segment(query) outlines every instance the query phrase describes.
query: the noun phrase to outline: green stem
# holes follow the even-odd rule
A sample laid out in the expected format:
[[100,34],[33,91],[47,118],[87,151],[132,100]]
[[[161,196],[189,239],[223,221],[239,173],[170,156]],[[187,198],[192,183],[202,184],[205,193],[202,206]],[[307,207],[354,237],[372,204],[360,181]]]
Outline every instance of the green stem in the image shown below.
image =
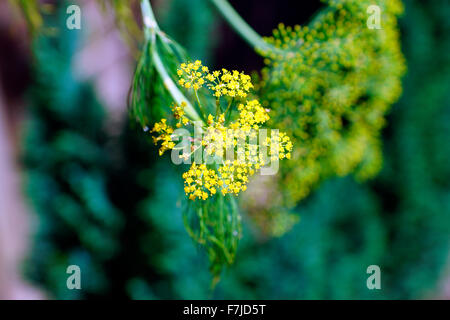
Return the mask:
[[242,18],[226,0],[210,0],[213,4],[218,10],[223,17],[231,26],[236,32],[240,34],[243,39],[249,44],[256,49],[262,50],[264,52],[270,51],[275,52],[280,52],[281,50],[264,41],[262,37],[247,24]]
[[187,103],[184,109],[187,116],[189,117],[194,121],[202,121],[200,117],[197,112],[188,100],[179,89],[174,82],[167,72],[162,61],[161,60],[159,54],[154,46],[152,49],[152,56],[155,66],[163,81],[164,85],[170,93],[172,97],[179,106],[183,102]]
[[145,30],[146,38],[152,31],[156,30],[159,30],[159,27],[157,23],[149,0],[141,0],[141,9]]
[[221,112],[220,104],[220,100],[218,99],[216,99],[216,111],[215,120],[216,122],[219,116],[220,111]]
[[145,29],[145,33],[146,41],[150,41],[153,43],[151,50],[152,59],[159,74],[162,79],[165,86],[177,104],[181,105],[182,101],[186,103],[184,110],[187,116],[189,117],[194,121],[199,121],[203,122],[201,118],[195,109],[186,97],[182,93],[169,75],[158,53],[156,46],[156,33],[160,30],[156,20],[149,0],[141,0],[141,8]]
[[202,110],[202,105],[201,103],[198,95],[197,90],[194,90],[196,101],[198,105],[200,110]]
[[227,113],[229,110],[231,106],[234,99],[235,98],[231,98],[229,103],[225,111],[225,115],[227,115]]

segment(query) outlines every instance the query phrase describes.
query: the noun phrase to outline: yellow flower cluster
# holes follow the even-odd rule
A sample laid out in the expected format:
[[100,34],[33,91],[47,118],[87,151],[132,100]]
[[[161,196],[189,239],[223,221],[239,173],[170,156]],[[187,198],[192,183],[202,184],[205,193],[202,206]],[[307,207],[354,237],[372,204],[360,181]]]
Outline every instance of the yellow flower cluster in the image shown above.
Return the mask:
[[289,159],[291,158],[291,152],[293,148],[293,144],[289,137],[286,133],[280,131],[279,135],[274,138],[272,136],[272,139],[267,138],[267,140],[270,140],[270,144],[272,147],[270,150],[271,158],[273,161],[277,158],[282,159],[286,158]]
[[[165,151],[175,148],[175,142],[173,142],[172,137],[174,130],[171,126],[167,124],[167,119],[162,118],[161,121],[155,124],[151,132],[155,132],[159,134],[159,136],[153,138],[153,142],[157,145],[159,141],[163,141],[159,150],[159,155],[163,155]],[[190,123],[190,121],[185,115],[184,109],[186,106],[186,102],[183,102],[179,105],[174,103],[171,107],[172,112],[175,119],[177,120],[176,127],[179,128]]]
[[245,98],[249,92],[253,87],[250,76],[235,70],[231,71],[225,69],[209,72],[209,68],[202,65],[201,61],[198,60],[193,63],[183,63],[177,71],[177,73],[180,78],[178,82],[181,86],[188,89],[191,88],[198,91],[206,83],[206,87],[213,91],[213,95],[217,98],[223,96],[227,96],[232,98],[236,97]]
[[218,184],[218,177],[216,171],[212,169],[208,169],[205,164],[198,165],[194,162],[189,170],[182,175],[185,182],[184,192],[188,195],[190,200],[200,199],[205,200],[208,198],[209,194],[214,195],[216,192],[216,187]]
[[[229,160],[224,161],[217,169],[211,169],[204,165],[199,166],[194,163],[184,176],[185,182],[185,191],[191,200],[200,199],[204,200],[220,191],[223,195],[230,194],[237,195],[242,191],[246,191],[249,177],[266,164],[265,156],[261,151],[259,145],[246,143],[239,144],[239,139],[244,139],[248,136],[256,138],[259,126],[269,119],[267,112],[258,101],[254,100],[244,104],[240,104],[238,108],[240,111],[238,119],[230,124],[228,128],[224,126],[224,114],[220,114],[217,122],[212,115],[208,115],[208,123],[202,143],[208,155],[214,154],[222,158],[227,148],[232,148],[237,159],[233,161]],[[261,145],[269,149],[270,161],[276,161],[280,159],[290,159],[293,145],[290,139],[285,133],[281,132],[277,136],[261,141]],[[201,178],[207,179],[207,186]],[[193,179],[194,172],[197,179]]]
[[202,141],[202,145],[206,148],[205,150],[208,155],[214,154],[220,157],[223,157],[225,148],[226,148],[226,143],[227,129],[224,125],[225,119],[225,114],[219,114],[218,121],[214,121],[213,115],[209,114],[208,119],[208,127],[206,128],[204,136]]
[[176,127],[179,128],[184,125],[185,125],[189,124],[189,120],[185,115],[184,109],[186,106],[186,102],[183,101],[179,107],[177,104],[173,104],[173,105],[171,108],[172,111],[175,119],[179,120],[178,121],[176,124]]
[[162,141],[161,147],[160,147],[159,151],[159,155],[161,155],[167,150],[175,148],[175,144],[172,140],[172,136],[171,135],[173,132],[173,128],[168,125],[167,126],[167,121],[166,119],[162,119],[161,121],[155,124],[153,130],[152,128],[152,132],[160,133],[158,137],[153,137],[153,140],[156,145],[158,141]]
[[262,124],[270,118],[267,111],[261,105],[257,100],[253,100],[245,104],[241,104],[237,107],[240,112],[239,117],[239,124],[242,131],[247,132],[251,129],[257,130],[260,124]]
[[237,96],[242,98],[246,97],[249,90],[253,88],[250,76],[239,72],[235,70],[231,71],[231,72],[225,69],[220,70],[222,71],[216,71],[207,78],[211,83],[208,87],[214,91],[214,96],[218,98],[222,96],[228,96],[232,98]]
[[[228,107],[224,114],[220,110],[220,98],[225,96],[231,98],[237,97],[245,98],[253,85],[249,76],[238,72],[225,70],[209,72],[208,67],[202,65],[201,61],[197,60],[193,63],[183,63],[178,70],[179,84],[188,89],[198,90],[204,86],[209,89],[212,95],[217,101],[218,111],[216,115],[210,114],[206,117],[206,122],[203,126],[201,144],[208,156],[215,158],[214,164],[198,164],[194,162],[188,171],[183,174],[185,194],[192,200],[205,200],[219,192],[223,195],[229,194],[238,195],[241,191],[245,191],[250,177],[269,162],[291,157],[292,143],[284,132],[274,137],[264,139],[257,144],[261,126],[270,119],[268,114],[269,110],[262,107],[258,100],[240,100],[237,106],[237,120],[226,122],[226,117],[230,117],[232,100],[228,100]],[[161,135],[154,139],[155,143],[162,141],[160,154],[169,149],[173,149],[176,145],[172,141],[173,129],[166,124],[166,119],[162,119],[160,123],[156,123],[152,131]],[[184,112],[187,103],[183,103],[179,106],[175,104],[171,107],[178,128],[190,123]],[[182,156],[186,161],[197,149],[191,147],[191,152],[186,159],[186,155]],[[231,155],[233,160],[223,160],[225,153],[227,158]],[[246,142],[248,136],[253,139],[251,144]]]
[[251,163],[240,163],[236,160],[232,162],[228,159],[223,166],[218,169],[220,176],[219,184],[221,188],[221,192],[223,195],[228,194],[233,194],[237,195],[240,191],[244,191],[247,189],[248,177],[255,173]]
[[209,73],[208,67],[202,65],[201,61],[199,59],[193,63],[183,63],[177,71],[178,76],[180,77],[179,84],[184,87],[188,89],[192,87],[194,90],[198,90],[202,87],[205,82],[205,78]]

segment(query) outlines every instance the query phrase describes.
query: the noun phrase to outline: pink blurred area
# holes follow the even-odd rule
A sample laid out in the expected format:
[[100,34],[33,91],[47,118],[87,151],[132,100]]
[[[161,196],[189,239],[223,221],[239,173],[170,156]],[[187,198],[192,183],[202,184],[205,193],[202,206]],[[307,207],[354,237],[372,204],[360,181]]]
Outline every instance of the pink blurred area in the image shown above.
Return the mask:
[[15,150],[16,146],[12,143],[12,139],[5,112],[4,97],[0,93],[0,202],[0,299],[39,299],[44,297],[43,293],[27,284],[21,277],[20,266],[23,257],[26,253],[29,247],[30,219],[31,216],[28,209],[24,203],[21,191],[20,176],[20,169],[15,160]]

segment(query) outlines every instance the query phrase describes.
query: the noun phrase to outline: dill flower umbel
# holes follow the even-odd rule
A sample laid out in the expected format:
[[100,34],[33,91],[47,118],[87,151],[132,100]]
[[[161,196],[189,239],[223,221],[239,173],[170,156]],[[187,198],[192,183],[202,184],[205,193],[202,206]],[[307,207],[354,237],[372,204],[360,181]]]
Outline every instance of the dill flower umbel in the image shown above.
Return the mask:
[[264,52],[266,66],[257,85],[258,91],[263,106],[271,106],[273,110],[269,124],[273,123],[285,129],[298,147],[290,162],[280,170],[279,180],[284,199],[284,205],[294,205],[309,194],[318,183],[329,176],[342,176],[352,173],[361,181],[376,174],[381,169],[382,159],[380,132],[385,124],[385,114],[401,93],[401,78],[405,69],[400,46],[397,17],[403,10],[401,0],[381,0],[376,3],[382,10],[382,30],[372,30],[367,27],[367,9],[374,1],[326,0],[327,8],[319,13],[307,26],[286,26],[281,24],[266,41],[284,53]]
[[201,61],[199,59],[193,63],[183,63],[178,70],[177,73],[180,78],[178,82],[180,85],[188,89],[191,88],[198,90],[206,84],[207,87],[213,91],[213,95],[218,98],[222,96],[236,97],[236,96],[244,98],[247,97],[249,90],[253,88],[250,76],[235,70],[233,71],[229,71],[225,69],[218,71],[209,72],[209,68],[202,65]]
[[166,119],[162,119],[161,121],[155,124],[151,132],[155,132],[160,134],[156,137],[152,137],[155,144],[160,141],[162,141],[161,147],[159,150],[159,155],[161,155],[167,150],[172,149],[175,145],[176,144],[172,141],[172,137],[171,135],[173,132],[173,128],[167,125],[166,121],[168,121]]
[[[182,63],[177,71],[179,78],[179,85],[194,92],[197,99],[198,109],[204,114],[205,109],[198,98],[198,91],[202,89],[215,101],[216,109],[213,113],[209,112],[200,123],[201,137],[190,138],[189,142],[195,142],[189,149],[189,153],[180,156],[187,162],[200,151],[204,151],[204,163],[193,162],[190,168],[183,175],[185,193],[190,200],[205,200],[219,193],[224,196],[228,194],[237,195],[242,191],[246,191],[249,178],[262,168],[281,159],[290,159],[293,144],[286,133],[271,130],[272,136],[267,138],[267,132],[261,127],[270,119],[269,109],[264,108],[257,99],[247,100],[248,95],[253,86],[250,76],[236,70],[230,71],[223,69],[216,71],[210,71],[208,67],[204,65],[198,60],[194,62]],[[170,149],[176,150],[176,143],[181,136],[168,124],[168,119],[163,119],[154,125],[152,132],[158,134],[154,139],[155,144],[161,142],[160,155]],[[187,116],[184,110],[187,104],[183,102],[179,105],[175,104],[171,107],[176,128],[186,128],[194,127],[194,121]]]

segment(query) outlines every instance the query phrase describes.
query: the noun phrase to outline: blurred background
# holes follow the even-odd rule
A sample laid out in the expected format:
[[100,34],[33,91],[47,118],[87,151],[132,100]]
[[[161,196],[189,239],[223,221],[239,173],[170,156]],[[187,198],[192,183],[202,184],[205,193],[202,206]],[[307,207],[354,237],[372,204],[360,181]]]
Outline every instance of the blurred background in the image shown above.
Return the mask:
[[[20,13],[3,0],[0,7],[0,299],[78,299],[105,298],[158,299],[450,299],[450,55],[450,2],[443,0],[422,1],[404,0],[405,12],[400,20],[402,47],[408,70],[403,80],[403,95],[389,113],[383,135],[383,169],[377,177],[361,184],[349,177],[329,179],[298,205],[300,220],[289,233],[275,239],[266,236],[247,220],[235,264],[226,269],[216,289],[211,291],[207,257],[189,238],[184,228],[181,215],[182,182],[177,169],[164,159],[159,159],[157,152],[127,117],[127,100],[135,63],[135,54],[118,29],[112,9],[92,0],[78,0],[82,13],[82,30],[72,30],[57,27],[65,25],[66,13],[47,0],[43,17],[52,28],[45,30],[47,36],[33,37]],[[200,59],[212,67],[223,67],[251,72],[262,69],[263,60],[233,32],[205,0],[152,0],[161,29],[186,47],[191,57]],[[282,20],[286,25],[305,24],[323,5],[320,1],[236,1],[230,1],[247,22],[263,35],[268,35]],[[72,264],[79,265],[82,271],[82,290],[68,290],[66,268]],[[373,263],[381,267],[382,290],[368,290],[366,268]]]

